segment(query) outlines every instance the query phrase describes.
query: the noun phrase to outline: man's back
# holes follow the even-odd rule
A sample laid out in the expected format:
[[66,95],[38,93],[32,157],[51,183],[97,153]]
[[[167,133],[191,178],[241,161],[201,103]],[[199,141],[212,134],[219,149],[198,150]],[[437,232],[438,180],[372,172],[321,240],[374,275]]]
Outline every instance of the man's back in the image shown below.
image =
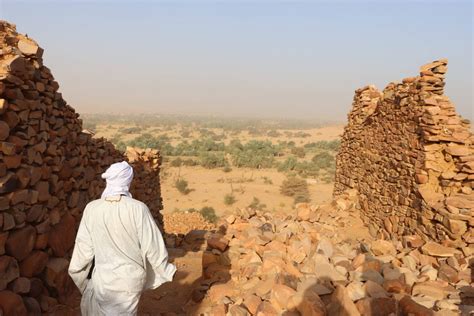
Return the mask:
[[[102,194],[101,199],[90,202],[86,207],[78,230],[74,249],[69,268],[69,274],[82,293],[81,312],[84,316],[91,315],[95,316],[104,315],[136,315],[140,294],[144,289],[153,289],[165,282],[171,281],[176,270],[174,266],[168,263],[168,254],[160,231],[146,205],[132,198],[129,189],[133,176],[133,169],[126,161],[111,165],[102,176],[106,181],[106,187]],[[91,280],[87,279],[94,261],[95,263]]]
[[84,215],[85,224],[90,233],[92,244],[94,249],[95,265],[94,277],[102,286],[103,290],[116,291],[123,291],[138,292],[143,289],[145,274],[144,260],[140,243],[140,235],[143,229],[143,218],[149,210],[142,202],[124,196],[92,201],[86,208]]

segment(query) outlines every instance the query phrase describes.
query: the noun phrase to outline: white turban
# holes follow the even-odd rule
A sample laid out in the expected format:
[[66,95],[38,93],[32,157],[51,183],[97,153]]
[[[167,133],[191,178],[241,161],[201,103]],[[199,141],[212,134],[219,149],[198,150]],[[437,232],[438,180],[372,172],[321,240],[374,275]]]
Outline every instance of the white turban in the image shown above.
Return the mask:
[[106,187],[102,194],[101,198],[106,198],[112,196],[116,196],[123,195],[127,196],[132,197],[129,191],[130,184],[133,178],[133,168],[125,161],[121,162],[112,164],[106,171],[106,172],[102,174],[102,178],[106,180]]

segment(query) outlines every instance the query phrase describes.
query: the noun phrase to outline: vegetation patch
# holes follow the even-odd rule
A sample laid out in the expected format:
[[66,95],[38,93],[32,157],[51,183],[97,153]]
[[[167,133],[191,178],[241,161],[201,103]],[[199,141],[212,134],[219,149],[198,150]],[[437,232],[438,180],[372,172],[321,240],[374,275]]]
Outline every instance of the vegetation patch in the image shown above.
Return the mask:
[[188,187],[188,182],[184,179],[180,178],[182,179],[178,179],[175,183],[175,188],[181,193],[185,195],[189,194],[193,190]]
[[280,193],[286,196],[293,197],[295,203],[305,202],[309,202],[310,198],[307,181],[303,179],[296,177],[289,177],[284,180],[280,188]]

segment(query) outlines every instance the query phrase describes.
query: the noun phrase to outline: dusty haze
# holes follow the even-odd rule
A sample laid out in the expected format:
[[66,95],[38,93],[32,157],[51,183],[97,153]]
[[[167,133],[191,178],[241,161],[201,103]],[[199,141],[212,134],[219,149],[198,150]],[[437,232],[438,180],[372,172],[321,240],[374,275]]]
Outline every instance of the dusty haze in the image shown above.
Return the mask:
[[75,1],[66,3],[59,1],[4,1],[0,2],[0,17],[17,24],[19,32],[27,32],[47,49],[44,60],[54,71],[66,99],[81,113],[164,113],[305,118],[344,121],[350,108],[354,90],[368,83],[383,87],[393,78],[417,75],[413,70],[423,63],[440,58],[449,58],[449,72],[446,91],[464,117],[473,119],[472,1],[458,1],[430,3],[422,1],[389,3],[365,2],[325,2],[271,3],[267,1],[228,2],[182,1],[175,3],[156,1],[129,2],[93,1]]

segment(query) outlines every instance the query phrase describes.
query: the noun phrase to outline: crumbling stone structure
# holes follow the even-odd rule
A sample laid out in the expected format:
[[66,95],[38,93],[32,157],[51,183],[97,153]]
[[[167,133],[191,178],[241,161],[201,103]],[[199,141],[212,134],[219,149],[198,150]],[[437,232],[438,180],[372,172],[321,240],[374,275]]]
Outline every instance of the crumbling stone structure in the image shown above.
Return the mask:
[[417,234],[428,240],[444,241],[461,248],[469,247],[471,253],[474,249],[474,136],[471,131],[469,121],[462,118],[456,113],[454,106],[444,94],[445,76],[447,69],[447,60],[438,60],[421,67],[419,76],[405,79],[400,83],[390,83],[381,93],[373,85],[356,90],[352,110],[348,116],[348,124],[344,131],[340,151],[337,156],[337,167],[334,194],[338,196],[348,189],[357,189],[363,218],[373,233],[388,239],[407,234]]
[[132,194],[146,203],[160,223],[161,199],[159,181],[160,158],[157,151],[149,150],[142,152],[132,149],[128,151],[129,158],[114,148],[112,144],[103,139],[95,139],[88,133],[82,131],[82,123],[74,109],[65,102],[58,90],[59,86],[48,68],[43,65],[42,58],[43,51],[32,39],[17,33],[14,25],[0,21],[0,314],[7,315],[24,315],[28,312],[35,315],[46,312],[59,301],[64,301],[74,288],[67,271],[78,225],[83,209],[88,202],[99,197],[105,184],[100,176],[111,163],[128,159],[135,168],[135,179],[132,189]]

